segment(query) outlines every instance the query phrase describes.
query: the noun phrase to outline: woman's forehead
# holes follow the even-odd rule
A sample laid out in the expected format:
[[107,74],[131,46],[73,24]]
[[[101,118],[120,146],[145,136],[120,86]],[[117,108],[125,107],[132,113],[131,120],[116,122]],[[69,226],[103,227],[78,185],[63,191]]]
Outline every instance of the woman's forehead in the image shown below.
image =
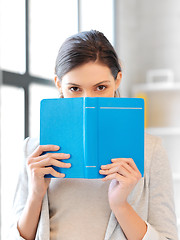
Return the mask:
[[97,63],[95,63],[89,62],[73,69],[69,72],[63,76],[62,81],[63,82],[66,84],[74,83],[78,85],[81,85],[85,83],[90,83],[93,85],[94,85],[100,82],[105,81],[111,82],[114,79],[109,68],[107,66]]

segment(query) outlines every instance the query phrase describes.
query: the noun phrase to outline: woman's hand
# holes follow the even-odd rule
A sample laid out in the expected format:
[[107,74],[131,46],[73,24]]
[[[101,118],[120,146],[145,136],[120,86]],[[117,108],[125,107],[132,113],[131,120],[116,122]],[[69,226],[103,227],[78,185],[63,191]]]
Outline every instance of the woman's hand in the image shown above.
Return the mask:
[[132,158],[119,158],[115,159],[111,159],[112,163],[107,165],[102,165],[100,170],[99,173],[107,176],[101,180],[105,181],[108,180],[112,180],[109,187],[109,191],[108,195],[109,199],[109,203],[112,210],[114,209],[118,209],[118,207],[122,207],[122,206],[126,205],[128,196],[142,176]]
[[71,167],[71,163],[65,163],[58,160],[61,159],[68,159],[70,156],[70,154],[58,153],[47,153],[43,155],[41,155],[43,152],[48,151],[57,151],[61,148],[60,147],[56,145],[39,145],[31,155],[27,158],[28,169],[30,172],[31,181],[30,192],[31,196],[32,196],[39,199],[43,199],[48,187],[51,180],[51,178],[44,178],[44,175],[49,174],[53,175],[55,177],[62,178],[66,175],[65,174],[55,171],[51,166],[51,165],[56,166],[62,168],[67,168]]

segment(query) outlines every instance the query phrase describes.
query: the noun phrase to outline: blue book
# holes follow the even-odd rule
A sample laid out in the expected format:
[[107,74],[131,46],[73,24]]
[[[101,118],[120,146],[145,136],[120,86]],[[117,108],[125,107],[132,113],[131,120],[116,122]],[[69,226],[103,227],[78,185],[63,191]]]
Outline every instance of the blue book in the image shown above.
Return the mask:
[[[106,177],[98,173],[102,165],[110,164],[112,158],[132,158],[143,176],[144,174],[144,100],[140,98],[115,98],[91,97],[79,98],[68,98],[44,99],[41,101],[40,114],[40,144],[43,145],[51,144],[60,146],[60,150],[56,152],[68,153],[72,156],[69,159],[61,160],[62,162],[71,163],[71,168],[61,168],[53,166],[54,170],[64,173],[66,178],[81,178],[96,179]],[[54,177],[50,174],[44,177]]]

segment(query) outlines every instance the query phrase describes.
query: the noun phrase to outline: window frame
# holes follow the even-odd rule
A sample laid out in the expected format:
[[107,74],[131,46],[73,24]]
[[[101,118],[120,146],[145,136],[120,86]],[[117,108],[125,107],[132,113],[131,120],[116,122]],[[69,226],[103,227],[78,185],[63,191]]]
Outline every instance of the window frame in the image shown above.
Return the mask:
[[[29,111],[30,107],[29,108],[30,100],[30,93],[29,88],[32,83],[42,84],[43,85],[50,86],[54,86],[54,82],[49,79],[45,79],[40,77],[37,77],[30,75],[29,70],[29,0],[25,0],[25,39],[26,43],[25,46],[25,50],[26,54],[25,61],[26,70],[24,74],[15,73],[15,72],[6,71],[2,70],[2,86],[5,85],[9,86],[20,87],[24,89],[24,108],[25,106],[24,113],[24,127],[25,125],[24,134],[24,138],[28,137],[30,132],[29,119],[30,119],[29,115],[30,115]],[[116,26],[116,1],[118,0],[112,0],[114,16],[113,23],[113,32],[114,46],[116,46],[115,34]],[[77,11],[77,15],[78,17],[77,22],[78,26],[77,28],[79,33],[81,30],[81,21],[80,16],[81,4],[81,0],[77,0],[77,7],[78,5]]]

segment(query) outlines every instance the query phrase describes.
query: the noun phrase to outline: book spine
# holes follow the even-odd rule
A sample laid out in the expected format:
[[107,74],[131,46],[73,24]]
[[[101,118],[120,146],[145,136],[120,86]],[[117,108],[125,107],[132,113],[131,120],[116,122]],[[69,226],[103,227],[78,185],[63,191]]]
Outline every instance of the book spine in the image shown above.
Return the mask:
[[85,178],[92,178],[90,179],[98,178],[98,170],[99,172],[98,165],[99,167],[98,160],[98,110],[98,102],[97,98],[84,98],[84,107],[83,105],[84,114],[83,119],[84,117],[84,131],[83,135],[84,139],[84,156],[85,174]]

